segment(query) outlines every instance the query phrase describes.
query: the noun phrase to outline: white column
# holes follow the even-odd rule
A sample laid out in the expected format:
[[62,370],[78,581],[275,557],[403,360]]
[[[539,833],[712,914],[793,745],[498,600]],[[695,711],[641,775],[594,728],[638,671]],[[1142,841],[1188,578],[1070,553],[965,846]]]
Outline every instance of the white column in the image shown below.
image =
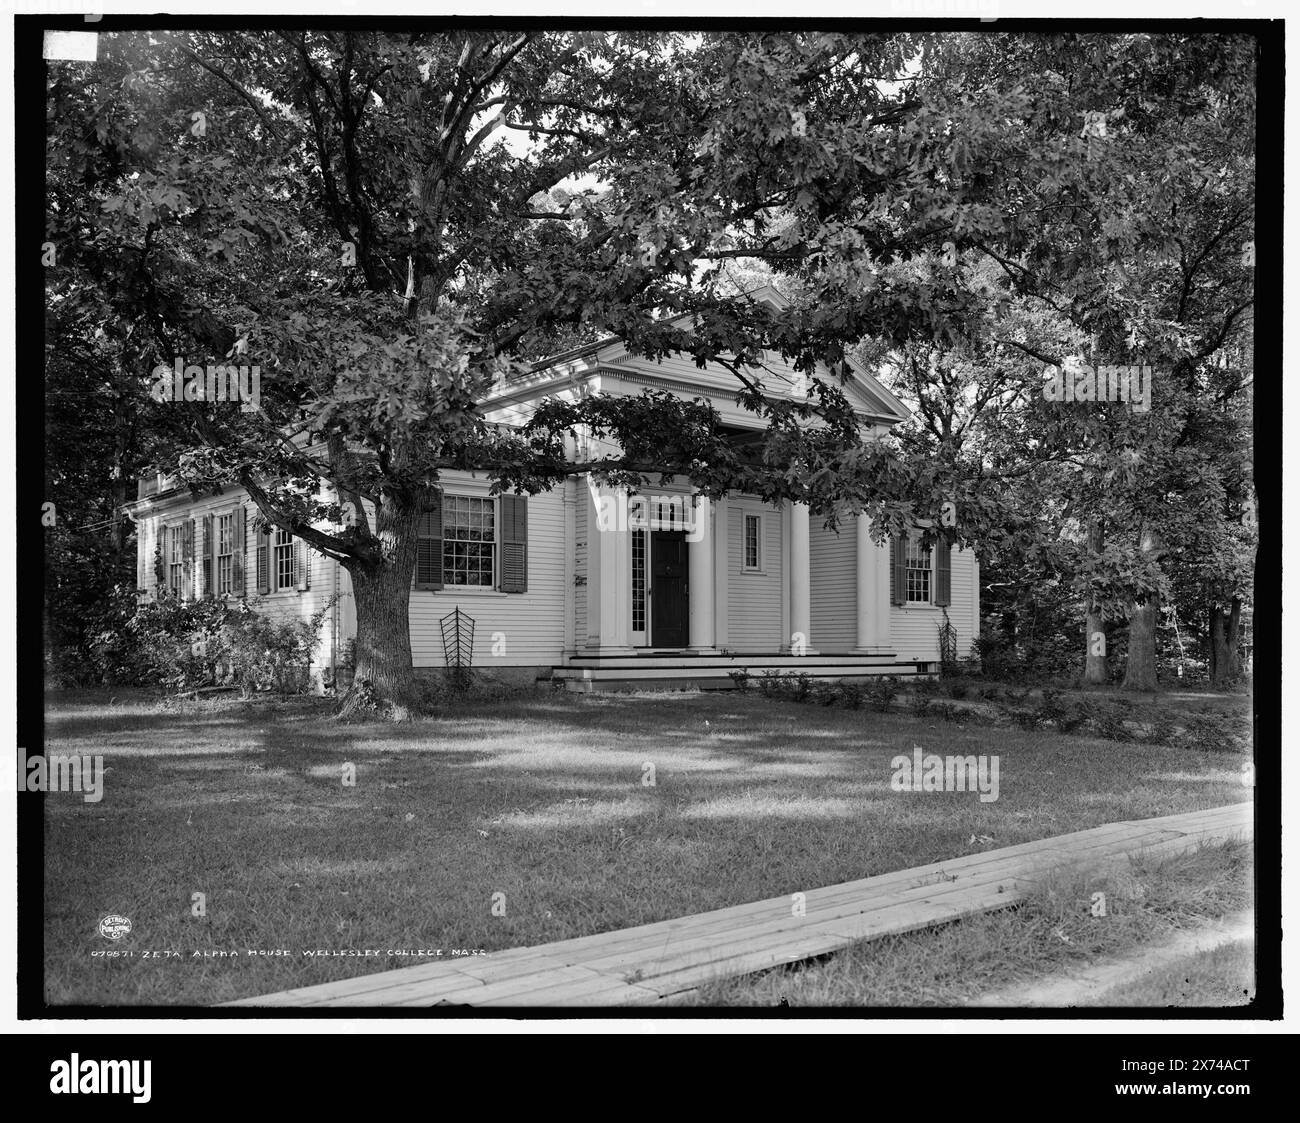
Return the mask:
[[731,523],[730,509],[726,498],[713,506],[714,531],[713,535],[714,551],[714,617],[715,623],[714,644],[721,650],[729,645],[728,588],[729,557],[728,552]]
[[693,519],[687,534],[689,618],[689,650],[700,653],[711,653],[715,652],[715,595],[713,514],[712,505],[707,497],[696,495],[694,499]]
[[790,504],[789,566],[790,634],[785,645],[794,654],[818,654],[812,645],[810,583],[811,570],[810,557],[810,517],[808,504]]
[[856,644],[853,653],[867,653],[875,644],[875,624],[876,608],[875,569],[876,557],[875,544],[871,541],[869,517],[864,513],[857,513],[856,519]]
[[587,622],[587,651],[602,655],[629,655],[634,653],[631,644],[631,578],[630,539],[627,525],[628,499],[626,490],[598,486],[588,478],[587,537],[588,547]]
[[887,544],[878,544],[871,539],[870,520],[865,514],[859,514],[856,519],[857,556],[856,567],[857,623],[857,639],[853,654],[883,654],[890,652],[889,555]]
[[893,616],[893,608],[890,595],[890,573],[892,562],[889,539],[874,546],[876,558],[876,601],[877,609],[874,634],[878,653],[886,653],[893,654],[895,650],[891,635],[891,624]]

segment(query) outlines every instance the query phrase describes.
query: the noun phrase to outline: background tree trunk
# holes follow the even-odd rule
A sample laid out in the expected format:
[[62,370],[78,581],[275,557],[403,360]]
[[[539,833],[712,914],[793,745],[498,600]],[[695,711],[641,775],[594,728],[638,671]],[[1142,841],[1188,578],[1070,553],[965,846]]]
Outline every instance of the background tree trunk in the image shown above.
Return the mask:
[[[1110,682],[1110,674],[1105,622],[1098,605],[1090,603],[1085,616],[1085,656],[1084,683],[1094,685],[1104,685]],[[1087,538],[1087,547],[1090,554],[1100,554],[1104,544],[1104,529],[1101,521],[1094,521],[1089,524]],[[1100,632],[1103,642],[1100,655],[1095,652],[1095,638]]]
[[1159,599],[1154,596],[1143,603],[1134,605],[1129,619],[1128,654],[1125,678],[1123,684],[1125,689],[1155,692],[1158,688],[1156,669],[1156,631],[1159,615]]
[[[1158,691],[1157,660],[1157,631],[1160,609],[1160,598],[1153,594],[1144,601],[1134,604],[1129,618],[1128,652],[1124,688],[1132,690]],[[1156,531],[1144,526],[1141,536],[1141,551],[1149,557],[1156,555],[1161,548]]]
[[1212,684],[1217,686],[1226,685],[1236,680],[1240,675],[1240,661],[1238,647],[1240,624],[1241,598],[1233,598],[1230,610],[1226,612],[1219,604],[1211,605],[1209,612],[1209,640],[1210,674]]

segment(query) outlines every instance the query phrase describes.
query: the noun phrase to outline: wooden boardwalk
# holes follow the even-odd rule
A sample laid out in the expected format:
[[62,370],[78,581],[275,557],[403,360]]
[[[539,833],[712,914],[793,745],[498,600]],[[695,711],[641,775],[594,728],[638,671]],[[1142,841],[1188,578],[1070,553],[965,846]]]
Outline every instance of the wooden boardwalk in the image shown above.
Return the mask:
[[754,972],[828,953],[858,941],[914,930],[1019,903],[1038,877],[1061,867],[1094,870],[1132,854],[1165,855],[1232,838],[1251,838],[1252,802],[1140,821],[1122,822],[805,892],[804,915],[794,915],[791,895],[619,931],[382,972],[223,1004],[246,1007],[425,1007],[437,1005],[581,1007],[660,1003],[712,980]]

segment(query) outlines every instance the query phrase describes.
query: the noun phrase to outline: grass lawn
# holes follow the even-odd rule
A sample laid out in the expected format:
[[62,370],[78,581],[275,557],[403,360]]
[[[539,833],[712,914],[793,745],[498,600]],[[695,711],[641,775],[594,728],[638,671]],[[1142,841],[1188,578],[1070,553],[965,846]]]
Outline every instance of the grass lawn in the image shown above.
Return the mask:
[[[1134,857],[1118,870],[1089,873],[1065,869],[1046,879],[1018,908],[973,916],[949,925],[863,942],[821,959],[746,977],[721,980],[681,999],[683,1006],[755,1006],[960,1007],[987,994],[1059,977],[1066,972],[1147,947],[1250,906],[1253,894],[1251,847],[1231,842],[1159,859]],[[1082,1006],[1234,1005],[1243,1003],[1236,970],[1214,975],[1218,962],[1172,986],[1117,988]],[[1104,893],[1104,910],[1094,915],[1095,893]]]
[[[102,754],[108,769],[101,803],[62,792],[45,797],[45,987],[49,1003],[201,1005],[422,962],[387,950],[496,950],[606,931],[781,895],[1098,825],[1221,805],[1245,799],[1238,756],[804,705],[733,694],[583,696],[548,694],[482,704],[403,726],[339,724],[309,699],[276,705],[230,701],[163,704],[85,693],[47,694],[47,753]],[[892,792],[890,759],[915,747],[942,754],[999,755],[1000,798],[982,803],[977,793]],[[107,913],[129,916],[134,930],[115,944],[98,935],[97,924]],[[306,956],[312,950],[378,952],[369,956]],[[205,916],[191,915],[196,893],[204,894]],[[347,764],[355,765],[355,786],[342,782]],[[289,953],[248,957],[248,949]],[[91,953],[136,952],[116,959]]]

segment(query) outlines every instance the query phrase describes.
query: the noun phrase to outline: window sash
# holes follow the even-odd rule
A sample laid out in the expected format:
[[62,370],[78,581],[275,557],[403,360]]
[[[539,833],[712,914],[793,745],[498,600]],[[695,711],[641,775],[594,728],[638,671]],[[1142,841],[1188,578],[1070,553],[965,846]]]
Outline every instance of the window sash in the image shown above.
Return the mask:
[[905,559],[906,567],[907,603],[931,603],[933,588],[933,552],[931,548],[923,547],[916,541],[909,539],[906,546]]
[[218,515],[216,521],[216,566],[215,591],[217,595],[226,595],[233,592],[233,556],[234,514]]
[[184,566],[183,525],[177,525],[169,528],[169,553],[168,588],[178,597],[183,595],[184,585]]
[[276,528],[274,540],[274,561],[276,580],[275,587],[280,590],[291,589],[295,586],[294,561],[294,545],[292,535],[280,528]]
[[442,512],[443,586],[479,588],[494,588],[496,572],[496,508],[495,499],[444,495]]
[[747,514],[744,518],[743,556],[743,568],[749,570],[757,570],[761,568],[761,543],[762,539],[761,522],[761,516]]

